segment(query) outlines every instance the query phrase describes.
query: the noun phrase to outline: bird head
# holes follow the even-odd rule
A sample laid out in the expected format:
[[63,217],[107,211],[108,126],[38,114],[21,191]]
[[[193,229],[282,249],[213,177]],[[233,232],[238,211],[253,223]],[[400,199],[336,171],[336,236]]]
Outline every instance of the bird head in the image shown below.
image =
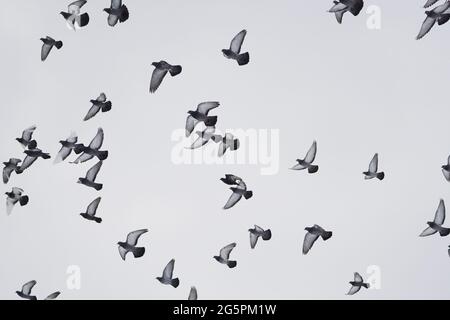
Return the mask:
[[194,113],[195,112],[191,110],[187,112],[188,114],[193,115]]
[[157,67],[158,65],[158,63],[156,62],[152,62],[152,66]]
[[110,14],[111,10],[110,8],[106,8],[102,10],[106,12],[109,14]]

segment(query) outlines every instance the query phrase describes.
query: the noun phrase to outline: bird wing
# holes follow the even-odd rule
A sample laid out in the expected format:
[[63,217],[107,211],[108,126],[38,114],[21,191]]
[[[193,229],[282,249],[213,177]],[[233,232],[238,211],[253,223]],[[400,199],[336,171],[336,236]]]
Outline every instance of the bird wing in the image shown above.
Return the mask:
[[236,243],[232,243],[224,247],[220,250],[220,258],[221,256],[224,260],[228,260],[231,252],[236,246]]
[[242,195],[235,192],[234,191],[228,200],[223,208],[224,209],[228,209],[233,207],[242,197]]
[[206,144],[209,140],[204,138],[203,137],[202,133],[198,132],[200,133],[196,133],[199,135],[197,139],[194,141],[190,147],[190,149],[194,149],[199,148]]
[[67,147],[63,146],[59,151],[56,157],[55,158],[54,162],[55,164],[65,160],[70,154],[72,150],[73,149],[71,149]]
[[78,139],[76,132],[71,132],[70,136],[68,137],[66,141],[70,143],[75,143],[79,140]]
[[78,0],[73,2],[68,5],[68,12],[72,14],[79,14],[80,12],[80,8],[86,4],[87,2],[87,0]]
[[109,14],[108,17],[108,25],[113,27],[114,26],[116,25],[119,20],[119,17],[115,15],[111,14]]
[[376,153],[373,157],[369,165],[369,167],[368,171],[371,173],[376,173],[378,170],[378,154]]
[[99,161],[99,162],[89,169],[86,174],[86,179],[92,182],[94,182],[103,163],[103,161]]
[[16,199],[13,199],[8,197],[6,201],[6,209],[7,215],[9,215],[11,214],[15,204],[20,200]]
[[219,102],[211,101],[207,101],[209,102],[204,102],[200,103],[197,107],[197,111],[201,113],[202,114],[207,115],[209,111],[215,108],[217,108],[220,104]]
[[227,144],[226,144],[222,142],[219,146],[218,155],[220,157],[222,157],[225,153],[228,147]]
[[317,150],[317,145],[316,141],[314,141],[307,153],[304,160],[306,163],[311,164],[314,160],[316,156]]
[[433,5],[438,1],[440,0],[427,0],[427,1],[424,6],[424,8],[427,8]]
[[96,101],[104,103],[105,101],[106,103],[106,98],[107,100],[105,93],[102,92],[97,98]]
[[360,281],[362,284],[363,280],[363,279],[361,275],[357,272],[355,272],[354,275],[354,281],[359,283]]
[[60,292],[58,291],[56,292],[55,292],[49,295],[44,299],[46,300],[53,300],[57,298],[60,294]]
[[153,93],[157,90],[162,82],[168,71],[167,70],[163,70],[156,67],[153,71],[152,74],[150,85],[150,92]]
[[93,158],[95,156],[86,153],[82,153],[76,160],[71,163],[77,164],[82,163],[83,163]]
[[119,245],[118,249],[119,251],[119,253],[121,257],[125,262],[126,259],[126,255],[128,251],[126,249]]
[[37,159],[37,157],[28,156],[28,154],[23,161],[21,165],[19,170],[22,171],[23,171],[31,166]]
[[436,19],[432,18],[427,16],[422,25],[418,35],[417,35],[416,39],[418,40],[422,38],[431,30],[434,25],[436,21]]
[[447,181],[450,181],[450,171],[448,171],[444,169],[442,169],[442,172],[444,176]]
[[316,235],[309,232],[307,232],[304,238],[302,253],[306,255],[309,252],[313,245],[316,240],[318,239],[319,235]]
[[197,300],[198,298],[197,291],[196,287],[192,286],[194,287],[191,287],[189,295],[188,300]]
[[240,181],[244,181],[241,178],[232,174],[227,174],[226,173],[225,178],[221,178],[221,181],[229,185],[237,185]]
[[247,32],[245,29],[241,31],[232,39],[230,46],[230,50],[235,53],[238,54],[240,53],[241,49],[241,47],[245,38]]
[[129,233],[127,236],[127,240],[126,241],[129,245],[134,246],[136,246],[139,238],[140,238],[141,235],[149,231],[147,230],[149,229],[141,229]]
[[162,277],[165,279],[172,279],[174,266],[175,261],[173,258],[166,266],[164,269]]
[[10,178],[11,174],[15,169],[14,167],[9,166],[5,166],[3,169],[3,181],[6,185],[7,184]]
[[330,8],[329,12],[339,12],[346,11],[348,8],[348,6],[340,2],[339,3],[335,3],[331,9]]
[[338,23],[341,24],[343,20],[343,16],[346,11],[342,10],[344,11],[339,11],[335,12],[335,16]]
[[45,61],[48,56],[50,52],[53,47],[53,44],[48,44],[44,43],[42,46],[41,51],[41,61]]
[[259,235],[253,232],[250,232],[250,244],[252,249],[254,249],[257,243],[259,236]]
[[189,137],[192,132],[199,121],[195,119],[195,118],[190,115],[187,117],[185,130],[186,132],[186,137]]
[[111,8],[115,9],[119,9],[122,5],[122,0],[111,0]]
[[441,225],[444,223],[445,219],[445,206],[444,201],[445,200],[441,199],[438,207],[435,214],[434,221],[436,224]]
[[23,131],[22,135],[22,139],[24,139],[26,141],[30,141],[32,139],[32,135],[34,131],[35,131],[37,127],[33,125]]
[[96,212],[101,200],[101,197],[98,197],[90,203],[87,209],[87,211],[86,213],[91,216],[95,216]]
[[96,135],[89,145],[89,149],[90,148],[94,150],[98,150],[102,146],[104,137],[104,133],[102,128],[99,128],[97,133]]
[[86,121],[92,118],[99,112],[101,107],[97,105],[93,104],[86,115],[83,120]]
[[30,295],[31,293],[32,288],[35,286],[37,282],[34,280],[33,280],[26,283],[22,286],[22,293],[25,295]]
[[352,286],[347,294],[348,295],[352,295],[358,292],[361,288],[360,286]]
[[437,231],[430,227],[427,227],[426,229],[422,231],[422,233],[418,236],[422,237],[429,236],[436,233]]

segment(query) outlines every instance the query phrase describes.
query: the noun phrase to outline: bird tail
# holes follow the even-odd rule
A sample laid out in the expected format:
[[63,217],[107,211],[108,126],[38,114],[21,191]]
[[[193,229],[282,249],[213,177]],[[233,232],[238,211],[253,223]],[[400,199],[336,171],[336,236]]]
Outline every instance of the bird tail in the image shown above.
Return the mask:
[[102,218],[96,217],[94,217],[94,221],[97,223],[101,223],[102,222]]
[[377,177],[380,181],[384,179],[385,175],[384,172],[381,172],[377,174]]
[[235,261],[228,261],[227,264],[228,267],[231,268],[235,268],[237,266],[237,262]]
[[178,278],[174,278],[176,279],[172,279],[170,284],[175,288],[176,288],[178,287],[180,282]]
[[112,105],[111,101],[107,101],[102,107],[102,112],[107,112],[111,110],[112,106]]
[[35,140],[33,140],[29,142],[27,146],[29,150],[32,149],[38,148],[37,147],[37,141]]
[[270,240],[272,236],[271,231],[269,228],[268,230],[264,231],[264,232],[261,237],[263,237],[261,238],[265,241]]
[[171,76],[175,76],[181,73],[182,71],[182,67],[179,65],[175,65],[177,66],[173,66],[169,71]]
[[205,125],[208,126],[215,126],[217,122],[217,116],[208,116],[205,121]]
[[237,60],[237,61],[240,66],[245,65],[249,63],[249,53],[248,52],[238,55]]
[[19,202],[21,206],[25,206],[29,201],[29,197],[27,196],[22,196],[21,198],[20,196]]
[[369,283],[362,283],[362,286],[367,289],[371,286],[370,285]]
[[61,41],[57,41],[55,42],[55,46],[58,50],[59,49],[63,46],[63,42]]
[[135,258],[139,258],[143,256],[145,252],[145,247],[137,247],[132,250],[132,252]]
[[250,199],[253,195],[253,192],[251,191],[246,191],[244,194],[244,198],[246,199]]
[[100,151],[98,154],[98,158],[101,160],[106,160],[108,157],[108,151]]
[[87,13],[82,13],[84,14],[80,15],[79,26],[82,27],[86,26],[89,22],[89,14]]
[[329,239],[330,237],[331,239],[332,233],[331,231],[327,231],[322,235],[322,239],[325,241]]
[[95,184],[94,189],[98,191],[99,191],[103,188],[103,184]]
[[48,153],[44,153],[42,156],[43,159],[50,159],[51,157]]
[[445,14],[441,16],[438,20],[438,25],[442,25],[449,21],[450,19],[450,14]]
[[448,236],[450,233],[450,228],[444,228],[440,230],[439,231],[440,236],[445,237],[443,236]]
[[312,165],[308,167],[308,173],[313,174],[311,173],[315,173],[318,171],[319,167],[319,166],[316,165]]
[[125,22],[129,17],[129,13],[128,9],[126,5],[122,5],[121,10],[121,14],[119,18],[120,23],[121,22]]

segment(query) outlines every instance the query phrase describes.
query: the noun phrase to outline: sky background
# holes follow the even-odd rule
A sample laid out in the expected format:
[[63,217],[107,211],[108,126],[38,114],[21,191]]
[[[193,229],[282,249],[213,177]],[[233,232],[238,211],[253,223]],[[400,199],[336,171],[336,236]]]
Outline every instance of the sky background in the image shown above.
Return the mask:
[[[83,9],[91,14],[89,26],[75,32],[68,29],[60,13],[70,1],[1,1],[0,22],[0,81],[1,93],[0,160],[23,156],[21,147],[14,139],[33,123],[38,127],[34,135],[40,147],[54,158],[60,146],[57,142],[76,130],[80,142],[89,143],[100,126],[105,130],[104,148],[111,152],[96,180],[105,185],[100,193],[75,183],[96,161],[78,165],[39,160],[28,170],[2,187],[3,193],[15,186],[23,188],[30,198],[28,206],[15,208],[11,216],[0,214],[0,241],[3,245],[0,269],[0,299],[16,299],[15,291],[30,279],[38,280],[33,292],[40,298],[60,289],[60,299],[186,299],[193,284],[198,289],[199,299],[450,299],[450,259],[447,253],[448,239],[436,235],[426,238],[417,237],[433,217],[441,197],[450,205],[450,186],[439,169],[450,153],[450,110],[447,99],[450,43],[441,41],[450,35],[449,25],[434,28],[422,41],[415,40],[424,16],[423,1],[370,0],[357,18],[346,13],[342,26],[327,12],[333,1],[268,0],[226,1],[126,0],[130,13],[129,20],[112,28],[106,24],[108,1],[89,1]],[[220,100],[218,128],[230,129],[279,130],[279,173],[261,176],[261,165],[177,165],[171,160],[173,131],[184,127],[186,112],[205,100]],[[231,192],[219,180],[226,172],[241,176],[255,195],[227,211],[221,210]],[[363,290],[351,298],[345,295],[356,270],[367,280],[367,266],[378,265],[382,274],[380,290]],[[116,243],[125,239],[128,232],[146,227],[150,231],[141,237],[139,244],[146,247],[144,258],[121,260]],[[175,78],[167,77],[154,95],[148,93],[153,61],[163,60],[183,66],[183,72]],[[243,67],[223,57],[220,50],[227,47],[234,35],[244,28],[248,31],[242,50],[250,52],[250,63]],[[306,257],[300,252],[306,227],[317,223],[334,234],[328,242],[318,241]],[[316,175],[288,170],[298,158],[303,157],[314,139],[319,143],[316,163],[321,167]],[[100,92],[105,92],[113,104],[112,110],[86,122],[81,121]],[[172,258],[176,259],[174,275],[182,282],[177,289],[162,285],[155,279]],[[379,152],[379,168],[387,173],[384,181],[365,181],[362,174],[375,152]],[[259,242],[255,250],[250,249],[248,230],[255,224],[273,231],[272,241]],[[236,269],[229,269],[212,258],[230,242],[238,243],[231,257],[239,262]],[[97,225],[78,216],[97,195],[103,198],[97,213],[104,221]],[[41,38],[48,35],[65,43],[61,50],[53,49],[45,63],[40,61]],[[381,30],[368,30],[366,8],[376,4],[381,10]],[[73,264],[81,269],[81,289],[67,289],[67,268]]]

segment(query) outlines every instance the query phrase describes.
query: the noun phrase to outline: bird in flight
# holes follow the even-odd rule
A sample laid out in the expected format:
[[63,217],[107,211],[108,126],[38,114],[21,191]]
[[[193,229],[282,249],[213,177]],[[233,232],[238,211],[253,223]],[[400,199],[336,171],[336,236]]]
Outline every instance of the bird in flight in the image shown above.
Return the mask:
[[418,40],[423,38],[426,34],[430,32],[430,31],[437,22],[439,26],[447,23],[450,18],[450,1],[446,1],[446,2],[434,8],[435,9],[425,11],[426,17],[422,24],[420,31],[416,38]]
[[190,149],[195,149],[199,148],[203,146],[210,141],[214,137],[215,127],[213,126],[208,126],[202,131],[197,131],[196,134],[198,135],[197,139],[193,142],[189,148]]
[[86,121],[94,117],[100,110],[104,113],[110,111],[112,107],[112,102],[107,100],[106,94],[102,92],[96,99],[92,99],[89,101],[93,104],[84,118],[83,120]]
[[99,197],[97,198],[91,202],[87,208],[86,212],[80,214],[82,217],[88,220],[98,222],[96,223],[101,223],[102,221],[102,219],[98,217],[96,217],[96,213],[101,200],[101,197]]
[[225,183],[230,185],[234,185],[234,187],[230,187],[232,194],[223,208],[223,209],[227,209],[232,208],[235,204],[241,200],[242,196],[244,196],[244,198],[248,200],[249,199],[253,196],[253,192],[247,190],[247,186],[243,180],[233,175],[226,175],[226,177],[220,179]]
[[36,129],[36,126],[32,126],[26,129],[22,132],[22,136],[20,138],[16,138],[16,142],[17,140],[25,150],[27,148],[29,149],[33,149],[37,147],[37,143],[36,140],[33,140],[32,137],[33,134]]
[[133,231],[128,234],[125,242],[118,242],[118,247],[121,258],[125,261],[127,253],[131,252],[135,258],[139,258],[143,256],[145,252],[145,247],[137,247],[137,243],[140,237],[144,234],[148,232],[148,229],[141,229],[139,230]]
[[167,73],[169,72],[172,77],[176,76],[182,72],[182,67],[179,65],[172,65],[163,60],[162,60],[158,62],[153,62],[152,64],[155,68],[153,71],[150,84],[150,93],[154,93],[159,87]]
[[446,212],[444,201],[445,200],[441,199],[438,206],[437,211],[436,209],[434,220],[431,222],[427,222],[428,226],[420,235],[420,237],[423,237],[432,235],[438,232],[441,236],[442,237],[446,236],[450,234],[450,228],[446,228],[442,226],[445,220],[445,210]]
[[78,183],[82,184],[89,187],[93,188],[98,191],[99,191],[103,188],[103,184],[96,183],[95,181],[98,174],[102,166],[103,162],[104,161],[100,161],[88,170],[85,177],[81,177],[78,179]]
[[7,192],[5,193],[7,197],[6,201],[6,205],[7,215],[10,215],[15,205],[18,203],[22,206],[23,206],[27,205],[29,201],[29,197],[27,195],[23,195],[24,190],[20,188],[14,187],[13,187],[11,192]]
[[57,155],[54,162],[55,164],[63,161],[71,154],[72,150],[74,150],[75,149],[78,138],[75,132],[72,132],[70,136],[65,140],[60,140],[59,142],[62,146]]
[[310,251],[313,245],[320,236],[325,241],[331,238],[332,236],[332,232],[330,231],[326,231],[321,227],[316,224],[311,227],[306,227],[305,229],[307,232],[304,239],[302,252],[305,255]]
[[56,47],[58,50],[62,48],[63,44],[63,42],[61,41],[57,41],[52,38],[48,36],[45,38],[40,38],[40,39],[43,43],[41,50],[41,61],[45,61],[47,58],[50,52],[53,47]]
[[348,295],[353,295],[359,291],[360,291],[361,287],[363,287],[367,289],[370,287],[369,283],[364,283],[364,281],[360,274],[356,272],[354,274],[354,281],[351,281],[349,282],[352,286],[347,294]]
[[362,173],[365,175],[365,179],[367,180],[375,178],[379,179],[380,181],[384,179],[385,175],[384,172],[378,172],[378,154],[376,153],[373,157],[369,165],[368,171]]
[[234,268],[237,266],[237,262],[229,259],[231,251],[236,247],[236,243],[232,243],[224,247],[220,250],[219,256],[214,256],[214,259],[220,263],[223,264],[227,265],[230,268]]
[[329,10],[329,12],[334,13],[337,21],[340,25],[342,22],[343,16],[346,12],[350,12],[351,13],[355,16],[357,16],[363,8],[364,4],[363,0],[340,0],[338,1],[333,1],[334,3],[333,7]]
[[128,8],[124,5],[122,4],[122,0],[111,0],[111,3],[110,8],[105,8],[104,11],[108,13],[108,17],[107,21],[109,26],[114,27],[117,23],[118,22],[122,23],[129,19],[129,13]]
[[254,249],[256,245],[258,240],[260,237],[265,241],[271,240],[272,234],[270,229],[265,230],[260,227],[256,225],[254,225],[254,228],[248,230],[250,234],[250,244],[252,249]]
[[219,143],[219,147],[218,156],[222,157],[225,153],[229,148],[232,152],[233,151],[237,150],[240,146],[240,141],[236,138],[230,133],[226,133],[224,136],[218,135],[213,135],[211,139],[215,142]]
[[247,52],[240,54],[242,45],[247,33],[248,32],[244,29],[244,30],[240,31],[231,41],[229,49],[222,49],[222,53],[226,58],[236,60],[238,64],[240,66],[248,64],[249,62],[250,56],[249,58],[249,53]]
[[166,266],[163,271],[163,273],[161,277],[157,277],[156,279],[161,283],[166,285],[170,285],[175,288],[177,288],[178,287],[180,282],[178,278],[173,278],[173,273],[175,261],[173,258]]
[[197,290],[195,286],[192,286],[190,290],[189,297],[188,295],[188,300],[198,300],[198,297]]
[[12,173],[13,172],[17,171],[20,167],[19,165],[22,160],[14,158],[10,158],[8,162],[3,162],[4,166],[3,171],[3,180],[4,184],[7,184],[9,181],[10,177]]
[[83,163],[91,159],[95,156],[100,160],[105,160],[108,156],[108,151],[100,151],[100,149],[103,144],[104,136],[104,132],[102,128],[98,128],[97,134],[95,136],[87,147],[82,144],[76,144],[74,150],[76,154],[81,154],[76,160],[71,163],[75,163],[73,164]]
[[37,297],[33,295],[31,295],[31,292],[33,288],[36,284],[37,282],[34,280],[28,282],[23,285],[21,291],[16,291],[16,294],[20,297],[27,300],[37,300]]
[[217,116],[208,116],[209,111],[218,107],[221,103],[213,101],[209,101],[207,102],[203,102],[198,105],[196,111],[191,111],[193,110],[188,111],[189,116],[187,117],[185,131],[186,129],[186,137],[189,137],[192,132],[199,122],[203,122],[207,126],[212,127],[216,125],[217,121]]
[[317,144],[314,140],[304,159],[303,160],[299,159],[296,160],[297,164],[292,167],[291,170],[302,170],[307,169],[308,173],[312,174],[317,172],[319,168],[319,166],[311,164],[314,162],[317,152]]
[[87,2],[87,0],[80,0],[72,2],[68,6],[68,12],[62,11],[60,13],[64,18],[69,29],[74,30],[78,29],[85,26],[89,23],[89,15],[90,14],[86,13],[81,14],[81,9]]

